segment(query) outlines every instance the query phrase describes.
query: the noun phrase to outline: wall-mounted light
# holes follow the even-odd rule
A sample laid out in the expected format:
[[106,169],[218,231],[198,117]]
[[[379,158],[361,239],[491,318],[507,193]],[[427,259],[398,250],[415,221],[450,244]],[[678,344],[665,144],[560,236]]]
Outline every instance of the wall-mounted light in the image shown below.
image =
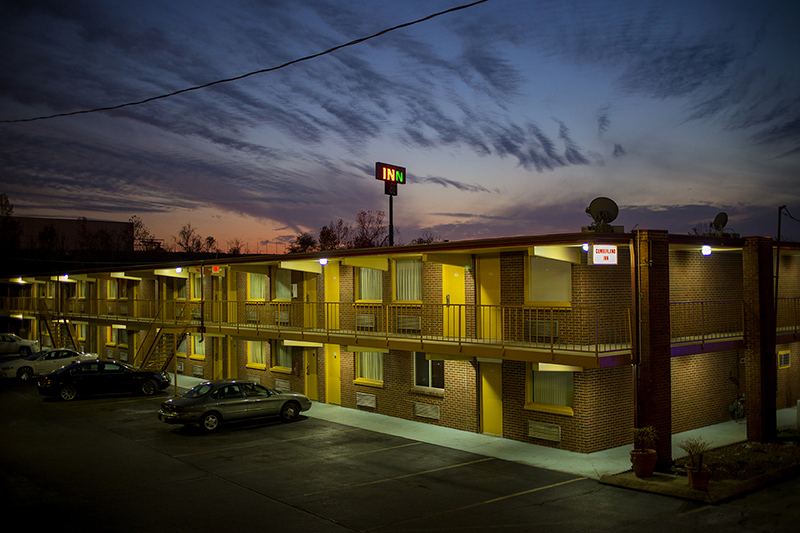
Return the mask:
[[176,273],[182,273],[182,267],[178,267],[175,269]]
[[327,265],[328,263],[328,262],[327,258],[320,258],[319,260],[319,264],[323,266]]
[[710,246],[708,245],[703,245],[701,249],[703,257],[704,256],[710,256],[712,252],[712,250]]
[[584,252],[588,252],[589,250],[589,245],[588,243],[584,243],[582,246],[582,248]]

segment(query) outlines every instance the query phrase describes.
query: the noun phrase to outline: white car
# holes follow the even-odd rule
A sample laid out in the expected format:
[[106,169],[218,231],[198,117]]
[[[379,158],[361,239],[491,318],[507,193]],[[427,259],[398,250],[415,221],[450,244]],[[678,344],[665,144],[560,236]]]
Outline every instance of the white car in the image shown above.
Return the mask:
[[66,365],[77,361],[98,359],[98,355],[79,352],[67,349],[53,349],[34,353],[24,358],[0,362],[0,376],[8,378],[12,378],[16,377],[22,380],[27,380],[37,375],[50,373]]
[[17,353],[24,357],[40,350],[40,346],[38,341],[25,340],[14,334],[8,333],[2,333],[0,336],[0,354],[15,354]]

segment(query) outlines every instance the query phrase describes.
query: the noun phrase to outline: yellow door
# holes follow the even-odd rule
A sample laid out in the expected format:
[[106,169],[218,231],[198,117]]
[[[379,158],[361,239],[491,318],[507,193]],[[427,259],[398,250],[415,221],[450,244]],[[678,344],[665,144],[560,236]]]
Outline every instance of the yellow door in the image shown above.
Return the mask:
[[334,262],[330,262],[324,267],[325,283],[325,310],[324,312],[326,329],[335,330],[339,329],[339,263]]
[[308,329],[312,329],[317,327],[317,275],[312,273],[305,273],[304,278],[306,301],[304,305],[304,326]]
[[442,265],[442,276],[443,298],[443,317],[444,331],[443,333],[445,337],[465,337],[466,324],[465,307],[465,292],[464,267],[446,265]]
[[500,256],[479,256],[478,261],[479,307],[478,318],[480,325],[481,339],[502,339],[502,331],[500,303]]
[[304,350],[305,364],[306,371],[305,374],[305,392],[309,399],[316,401],[318,401],[317,360],[317,350],[313,348],[311,349]]
[[325,356],[326,392],[326,403],[340,405],[341,401],[340,363],[340,345],[324,344]]
[[481,361],[480,364],[481,388],[481,422],[482,432],[490,434],[502,436],[503,432],[502,401],[502,367],[501,363],[490,363]]

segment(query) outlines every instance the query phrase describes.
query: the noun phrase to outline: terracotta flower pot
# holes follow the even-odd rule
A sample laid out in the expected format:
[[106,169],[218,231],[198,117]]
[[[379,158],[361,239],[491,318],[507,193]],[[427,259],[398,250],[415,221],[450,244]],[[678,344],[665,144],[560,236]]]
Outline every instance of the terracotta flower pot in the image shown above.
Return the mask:
[[652,477],[657,460],[657,454],[656,450],[650,449],[645,450],[631,450],[630,455],[631,461],[636,477]]
[[687,465],[686,469],[687,471],[687,476],[689,484],[693,489],[697,490],[708,491],[710,474],[710,471],[705,469],[699,470],[691,466]]

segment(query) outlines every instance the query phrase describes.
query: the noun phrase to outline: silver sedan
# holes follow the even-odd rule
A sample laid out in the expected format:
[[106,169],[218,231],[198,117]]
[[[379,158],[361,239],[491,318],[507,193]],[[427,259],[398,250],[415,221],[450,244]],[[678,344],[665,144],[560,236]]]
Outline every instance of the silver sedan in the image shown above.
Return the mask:
[[283,392],[244,380],[232,380],[228,379],[203,382],[192,388],[182,396],[172,398],[162,403],[158,416],[161,421],[171,424],[199,424],[201,428],[209,432],[217,430],[224,422],[244,419],[279,416],[286,421],[294,421],[301,412],[310,409],[312,401],[304,395],[290,392]]
[[0,376],[10,378],[16,377],[22,380],[27,380],[32,378],[37,375],[50,373],[64,366],[77,361],[97,359],[99,355],[73,351],[68,349],[50,349],[34,353],[22,359],[18,359],[0,362]]

